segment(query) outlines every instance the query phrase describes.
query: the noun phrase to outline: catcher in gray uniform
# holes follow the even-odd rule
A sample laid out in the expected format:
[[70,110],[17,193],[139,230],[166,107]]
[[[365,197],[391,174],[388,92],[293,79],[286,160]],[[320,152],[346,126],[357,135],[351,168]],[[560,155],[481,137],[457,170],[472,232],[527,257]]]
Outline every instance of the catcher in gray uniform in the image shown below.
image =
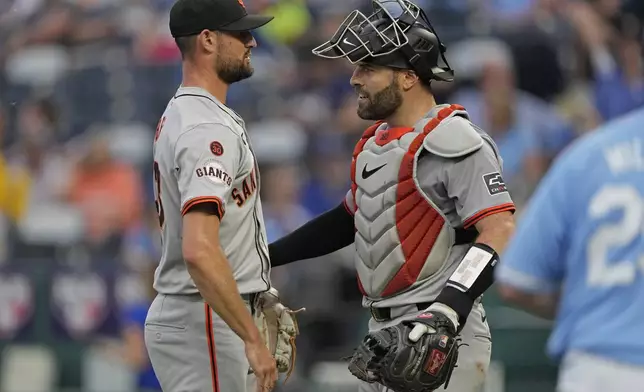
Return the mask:
[[353,353],[348,369],[361,381],[360,392],[395,391],[432,391],[442,386],[451,392],[479,392],[483,386],[491,355],[491,337],[480,298],[493,282],[493,269],[514,230],[514,205],[502,178],[502,161],[496,146],[490,137],[469,121],[467,111],[459,105],[437,105],[432,92],[431,81],[453,81],[453,72],[444,56],[445,48],[422,10],[407,0],[373,1],[374,10],[370,16],[355,10],[348,16],[330,40],[314,49],[314,54],[327,58],[347,58],[355,67],[351,82],[358,94],[358,114],[361,118],[376,121],[364,134],[355,147],[351,169],[352,186],[341,204],[269,246],[271,264],[275,266],[326,255],[354,243],[359,287],[364,296],[363,305],[371,312],[368,335]]
[[252,76],[253,70],[250,61],[251,49],[257,45],[250,31],[269,22],[272,17],[247,14],[242,0],[178,0],[170,11],[170,29],[183,57],[183,83],[170,101],[158,125],[154,140],[154,165],[155,197],[162,237],[162,256],[155,274],[154,287],[158,293],[148,312],[145,329],[145,342],[154,369],[163,389],[169,391],[251,392],[272,390],[279,372],[289,372],[293,366],[297,326],[290,310],[281,304],[276,292],[271,286],[267,243],[260,198],[260,177],[257,163],[242,119],[225,104],[229,85]]

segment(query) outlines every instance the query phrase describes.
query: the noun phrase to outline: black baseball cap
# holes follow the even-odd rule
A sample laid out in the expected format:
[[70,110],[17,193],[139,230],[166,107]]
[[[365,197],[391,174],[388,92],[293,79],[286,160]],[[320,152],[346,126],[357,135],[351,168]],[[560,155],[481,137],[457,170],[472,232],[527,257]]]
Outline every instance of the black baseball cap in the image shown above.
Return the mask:
[[182,37],[199,34],[202,30],[225,31],[249,31],[260,27],[271,21],[273,17],[269,16],[250,14],[247,13],[243,0],[178,0],[171,9],[170,14],[169,27],[173,37]]

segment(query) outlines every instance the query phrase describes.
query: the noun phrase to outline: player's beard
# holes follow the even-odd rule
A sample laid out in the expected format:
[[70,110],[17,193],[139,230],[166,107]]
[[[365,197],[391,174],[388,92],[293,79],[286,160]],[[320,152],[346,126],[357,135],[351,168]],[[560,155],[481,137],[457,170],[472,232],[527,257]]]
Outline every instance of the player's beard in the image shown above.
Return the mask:
[[389,86],[374,94],[367,94],[364,92],[361,93],[367,95],[367,99],[358,103],[357,113],[360,118],[366,120],[382,120],[394,114],[401,104],[403,99],[397,79],[395,77]]
[[248,78],[252,76],[254,71],[250,63],[246,59],[245,55],[242,59],[224,58],[217,58],[215,66],[215,71],[220,79],[227,84],[232,84]]

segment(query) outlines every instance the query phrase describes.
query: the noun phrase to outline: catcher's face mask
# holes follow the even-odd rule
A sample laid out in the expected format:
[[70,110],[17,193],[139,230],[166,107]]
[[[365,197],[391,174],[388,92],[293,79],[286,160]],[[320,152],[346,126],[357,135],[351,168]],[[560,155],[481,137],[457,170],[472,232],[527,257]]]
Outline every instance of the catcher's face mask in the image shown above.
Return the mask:
[[[353,64],[364,62],[390,67],[413,70],[423,79],[427,81],[432,80],[453,81],[453,72],[443,54],[445,49],[425,14],[418,6],[407,0],[373,0],[373,13],[367,16],[357,9],[348,15],[330,40],[312,50],[314,55],[333,59],[346,58]],[[439,57],[446,66],[439,67]]]

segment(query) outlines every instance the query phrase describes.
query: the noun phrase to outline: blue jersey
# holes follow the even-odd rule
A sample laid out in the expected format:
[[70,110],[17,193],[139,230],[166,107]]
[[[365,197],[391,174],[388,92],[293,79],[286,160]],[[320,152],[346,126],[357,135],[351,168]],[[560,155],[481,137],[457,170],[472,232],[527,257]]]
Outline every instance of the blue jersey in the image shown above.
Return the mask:
[[548,344],[548,353],[555,359],[572,350],[579,350],[627,363],[644,365],[644,108],[607,124],[600,129],[581,139],[562,154],[542,181],[521,218],[515,235],[502,257],[496,273],[497,281],[523,291],[542,294],[560,292],[560,303],[553,331]]
[[[131,306],[124,310],[123,314],[124,318],[124,323],[130,325],[140,328],[142,334],[145,327],[145,322],[147,315],[149,304],[145,303],[139,303]],[[161,391],[161,387],[150,362],[146,367],[139,371],[137,384],[140,389],[150,392],[155,391]]]

